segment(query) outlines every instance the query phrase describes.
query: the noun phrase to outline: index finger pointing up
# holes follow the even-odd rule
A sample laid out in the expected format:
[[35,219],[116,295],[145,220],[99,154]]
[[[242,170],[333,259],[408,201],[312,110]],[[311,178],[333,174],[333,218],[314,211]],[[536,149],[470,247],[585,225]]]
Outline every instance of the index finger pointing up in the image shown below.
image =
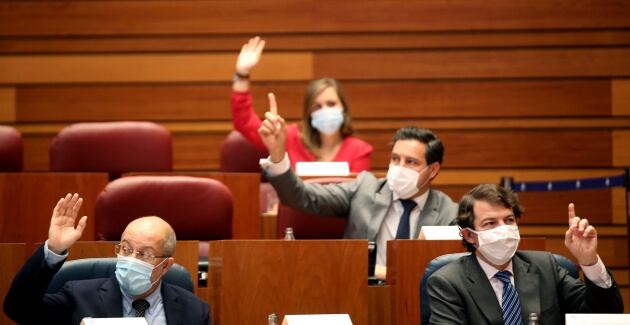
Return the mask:
[[573,218],[575,218],[576,217],[574,205],[575,204],[571,203],[568,206],[568,217],[569,225],[571,225]]
[[269,101],[269,110],[272,114],[276,115],[278,114],[277,105],[276,101],[275,96],[273,93],[269,93],[268,95]]

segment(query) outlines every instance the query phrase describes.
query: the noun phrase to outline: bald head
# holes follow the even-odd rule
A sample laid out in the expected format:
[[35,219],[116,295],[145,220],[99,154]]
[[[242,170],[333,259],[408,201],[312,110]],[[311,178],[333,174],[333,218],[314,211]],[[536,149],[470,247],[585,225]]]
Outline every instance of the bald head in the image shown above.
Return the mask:
[[171,256],[174,254],[176,243],[176,236],[172,227],[164,220],[156,216],[148,216],[136,219],[129,223],[122,235],[122,240],[131,240],[139,242],[146,247],[150,247],[158,251],[158,255]]

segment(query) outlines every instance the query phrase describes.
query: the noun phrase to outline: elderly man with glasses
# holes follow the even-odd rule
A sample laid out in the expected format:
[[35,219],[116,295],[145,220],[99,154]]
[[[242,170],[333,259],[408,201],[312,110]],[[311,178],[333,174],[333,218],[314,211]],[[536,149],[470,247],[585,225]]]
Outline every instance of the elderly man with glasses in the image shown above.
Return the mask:
[[157,324],[209,324],[209,306],[185,289],[160,281],[174,263],[173,255],[175,250],[176,238],[175,232],[167,222],[157,217],[143,217],[129,223],[122,235],[120,243],[115,245],[115,251],[118,257],[116,266],[115,277],[74,281],[67,282],[59,292],[52,294],[45,293],[49,283],[55,274],[60,269],[68,254],[68,250],[81,236],[86,225],[87,217],[82,217],[77,224],[76,219],[82,200],[78,194],[68,194],[65,198],[61,198],[54,209],[50,224],[48,240],[34,254],[17,274],[4,302],[5,313],[12,319],[21,324],[79,324],[84,317],[144,317],[150,325]]

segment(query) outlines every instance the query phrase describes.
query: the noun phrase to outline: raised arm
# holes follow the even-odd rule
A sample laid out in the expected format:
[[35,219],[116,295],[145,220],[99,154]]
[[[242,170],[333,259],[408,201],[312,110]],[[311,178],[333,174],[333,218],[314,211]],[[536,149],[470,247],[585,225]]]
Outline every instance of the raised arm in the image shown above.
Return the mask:
[[55,253],[60,254],[64,252],[74,244],[81,236],[86,226],[87,216],[82,216],[77,225],[76,219],[83,200],[78,194],[71,195],[69,192],[65,197],[60,199],[53,210],[49,229],[48,248]]
[[257,115],[253,107],[253,99],[249,89],[250,82],[249,77],[250,72],[258,63],[265,45],[265,41],[260,39],[258,36],[249,40],[248,43],[244,44],[238,56],[232,90],[231,103],[232,119],[234,128],[242,134],[252,143],[261,149],[265,148],[258,134],[258,130],[261,124],[261,120]]
[[233,84],[233,91],[244,92],[249,90],[249,78],[251,70],[257,65],[260,60],[261,55],[265,45],[265,41],[260,38],[261,37],[256,36],[243,45],[237,59],[235,70],[236,73]]

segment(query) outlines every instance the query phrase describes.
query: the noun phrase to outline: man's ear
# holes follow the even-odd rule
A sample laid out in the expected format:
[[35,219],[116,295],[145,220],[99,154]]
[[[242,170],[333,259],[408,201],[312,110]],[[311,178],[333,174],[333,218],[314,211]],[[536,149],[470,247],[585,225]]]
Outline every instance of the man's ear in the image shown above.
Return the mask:
[[430,178],[433,179],[437,176],[441,167],[441,164],[438,162],[434,162],[429,166],[430,172]]
[[477,245],[477,239],[476,235],[466,228],[462,228],[460,231],[460,233],[464,240],[469,243],[475,246]]
[[174,264],[175,263],[175,259],[172,257],[168,257],[165,263],[165,265],[162,271],[162,276],[165,276],[168,271]]

